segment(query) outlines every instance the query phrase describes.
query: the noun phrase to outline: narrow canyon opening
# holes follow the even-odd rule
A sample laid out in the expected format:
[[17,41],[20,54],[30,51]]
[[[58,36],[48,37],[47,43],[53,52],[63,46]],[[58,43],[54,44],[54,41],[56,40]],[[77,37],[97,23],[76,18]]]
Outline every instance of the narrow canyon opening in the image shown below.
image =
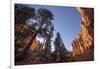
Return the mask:
[[[47,6],[44,7],[33,5],[15,4],[15,40],[14,38],[15,42],[15,65],[20,65],[35,64],[54,63],[70,62],[83,61],[90,61],[94,60],[94,9],[92,8],[88,8],[82,7],[72,8],[70,7],[66,10],[65,11],[66,7],[60,7],[60,8],[55,6],[52,7],[54,8]],[[79,20],[80,24],[76,24]],[[64,34],[64,33],[62,32],[66,31],[68,32]],[[70,42],[68,45],[66,41]],[[80,14],[75,13],[77,12],[78,11]],[[77,11],[73,11],[74,10],[75,10],[77,9]],[[67,14],[64,13],[62,12],[66,12]],[[74,31],[75,31],[75,33],[71,32]],[[66,34],[71,33],[68,35]],[[68,17],[68,18],[66,17],[67,15]],[[81,17],[78,16],[80,15]],[[75,16],[77,17],[72,17]],[[71,24],[72,23],[73,23],[75,24]],[[79,25],[77,26],[74,25]],[[80,28],[78,27],[79,26],[80,26]],[[77,35],[76,37],[74,36]],[[69,38],[70,37],[71,37],[73,38]],[[72,49],[69,48],[71,47]],[[54,31],[55,29],[55,33]],[[67,35],[67,39],[66,37]],[[68,28],[70,29],[67,29]],[[73,42],[72,40],[73,39]],[[70,40],[72,41],[69,41]]]

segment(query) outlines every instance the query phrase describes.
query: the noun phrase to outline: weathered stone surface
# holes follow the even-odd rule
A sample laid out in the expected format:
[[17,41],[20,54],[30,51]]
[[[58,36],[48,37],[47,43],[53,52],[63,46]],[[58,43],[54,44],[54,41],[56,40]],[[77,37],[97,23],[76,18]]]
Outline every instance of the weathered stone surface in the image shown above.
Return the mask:
[[38,51],[40,50],[40,41],[36,40],[34,40],[34,42],[32,44],[30,49],[33,51],[33,50]]
[[81,30],[78,34],[78,35],[74,41],[72,43],[72,52],[74,59],[78,61],[87,60],[93,60],[94,58],[94,9],[92,8],[77,8],[82,18],[81,26]]

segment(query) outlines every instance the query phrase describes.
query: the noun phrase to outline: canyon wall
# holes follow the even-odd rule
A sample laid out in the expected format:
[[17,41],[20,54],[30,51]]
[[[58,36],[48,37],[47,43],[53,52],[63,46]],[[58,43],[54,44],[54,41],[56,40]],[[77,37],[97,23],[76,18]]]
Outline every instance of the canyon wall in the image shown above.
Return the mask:
[[77,8],[77,9],[79,12],[82,18],[81,27],[81,29],[74,41],[72,43],[72,54],[74,58],[75,61],[85,61],[94,60],[94,9],[92,8]]

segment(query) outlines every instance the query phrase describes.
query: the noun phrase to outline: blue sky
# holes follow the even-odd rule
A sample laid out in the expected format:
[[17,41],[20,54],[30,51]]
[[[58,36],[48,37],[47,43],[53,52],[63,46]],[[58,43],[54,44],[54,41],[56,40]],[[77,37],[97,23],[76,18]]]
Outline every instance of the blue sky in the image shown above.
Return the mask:
[[53,40],[55,38],[56,34],[56,32],[60,32],[61,36],[67,50],[71,50],[71,45],[72,41],[76,38],[77,34],[80,30],[81,17],[79,13],[75,7],[69,7],[65,6],[67,7],[61,6],[47,6],[43,5],[45,6],[37,5],[29,5],[35,8],[36,9],[41,8],[41,7],[45,8],[49,10],[53,13],[54,17],[54,20],[52,21],[54,25],[55,30],[54,31],[54,36]]

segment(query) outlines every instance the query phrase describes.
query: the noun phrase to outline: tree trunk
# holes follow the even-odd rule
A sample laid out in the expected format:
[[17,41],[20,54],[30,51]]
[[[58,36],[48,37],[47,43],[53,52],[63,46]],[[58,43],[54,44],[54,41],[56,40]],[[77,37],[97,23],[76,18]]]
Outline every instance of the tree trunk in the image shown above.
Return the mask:
[[15,57],[15,62],[18,61],[22,61],[25,57],[27,53],[27,52],[31,46],[36,37],[40,31],[42,27],[43,23],[40,27],[35,33],[32,37],[30,41],[27,45],[23,52],[19,55]]
[[30,41],[27,45],[23,52],[19,55],[15,57],[15,63],[16,61],[20,61],[24,60],[25,56],[26,56],[27,52],[31,46],[36,37],[41,30],[44,23],[42,20],[40,27],[39,28],[32,37]]
[[27,45],[23,52],[21,54],[15,58],[17,60],[15,61],[20,61],[24,59],[27,53],[27,52],[31,46],[36,37],[38,33],[34,34],[36,35],[33,35],[30,41]]

